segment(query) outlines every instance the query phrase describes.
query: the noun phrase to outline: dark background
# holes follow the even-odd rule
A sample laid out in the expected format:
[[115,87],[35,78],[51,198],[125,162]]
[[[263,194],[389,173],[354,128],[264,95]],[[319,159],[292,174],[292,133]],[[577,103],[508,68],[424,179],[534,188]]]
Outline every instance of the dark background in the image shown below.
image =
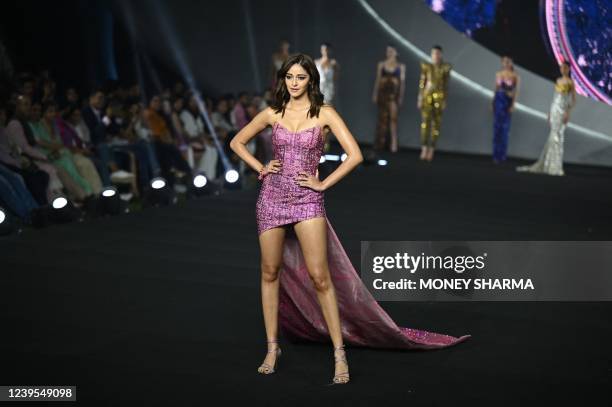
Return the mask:
[[[249,53],[247,40],[244,36],[245,7],[249,10],[256,32],[269,39],[269,47],[257,50],[261,59],[267,60],[282,37],[291,41],[292,51],[300,50],[317,54],[319,42],[325,41],[332,27],[328,26],[329,18],[333,16],[334,30],[346,30],[350,44],[336,44],[358,48],[364,39],[362,27],[354,25],[345,1],[263,1],[257,2],[237,0],[210,2],[200,2],[185,0],[171,1],[151,1],[67,0],[48,2],[24,0],[5,3],[0,18],[0,38],[8,52],[16,71],[38,71],[48,68],[60,87],[75,85],[82,89],[107,83],[110,78],[127,84],[137,81],[134,52],[137,48],[142,56],[145,52],[163,81],[173,81],[181,76],[170,55],[158,55],[160,39],[146,36],[159,24],[152,9],[157,2],[172,20],[179,37],[188,40],[194,26],[203,32],[198,36],[197,51],[209,54],[210,66],[197,66],[198,70],[234,63],[233,55]],[[551,79],[557,76],[557,66],[541,36],[539,16],[539,0],[517,1],[502,1],[497,5],[496,25],[476,31],[472,38],[496,53],[513,55],[516,63],[542,76]],[[141,30],[135,42],[131,40],[126,22],[124,8],[128,3],[134,13],[134,24]],[[221,93],[225,90],[215,88],[215,76],[206,77],[199,86],[213,93]],[[118,75],[117,79],[111,74],[112,58],[103,45],[111,41]],[[267,84],[268,70],[261,64],[259,90]],[[247,65],[245,75],[252,76],[251,67]],[[375,8],[378,1],[371,1]],[[153,86],[149,77],[147,84]]]

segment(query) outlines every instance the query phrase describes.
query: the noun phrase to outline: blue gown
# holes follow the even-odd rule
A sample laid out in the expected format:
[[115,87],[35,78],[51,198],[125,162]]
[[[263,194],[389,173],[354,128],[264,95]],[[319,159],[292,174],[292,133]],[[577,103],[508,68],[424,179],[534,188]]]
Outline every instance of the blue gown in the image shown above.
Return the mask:
[[511,113],[509,110],[512,104],[513,99],[510,95],[515,91],[516,81],[499,80],[497,89],[493,100],[494,120],[493,151],[493,157],[494,161],[498,162],[506,160],[507,156],[508,137],[510,128],[511,118]]

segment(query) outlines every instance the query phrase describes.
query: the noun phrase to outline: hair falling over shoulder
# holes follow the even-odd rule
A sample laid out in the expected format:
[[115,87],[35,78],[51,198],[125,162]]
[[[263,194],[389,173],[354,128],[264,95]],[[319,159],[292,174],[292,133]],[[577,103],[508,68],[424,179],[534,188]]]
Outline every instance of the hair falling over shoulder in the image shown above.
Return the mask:
[[308,112],[308,117],[318,117],[321,107],[324,103],[324,97],[319,88],[320,81],[320,77],[314,61],[308,54],[298,53],[289,56],[277,73],[277,84],[274,93],[273,101],[271,105],[275,112],[284,115],[285,108],[287,103],[290,99],[290,95],[285,82],[285,77],[290,68],[296,64],[300,65],[308,74],[310,78],[307,90],[309,100],[312,106]]

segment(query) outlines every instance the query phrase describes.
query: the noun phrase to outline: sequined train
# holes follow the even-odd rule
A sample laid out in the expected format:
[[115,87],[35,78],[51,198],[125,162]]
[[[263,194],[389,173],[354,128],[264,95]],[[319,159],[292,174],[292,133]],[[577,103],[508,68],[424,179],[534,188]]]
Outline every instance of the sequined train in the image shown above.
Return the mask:
[[[289,224],[316,217],[325,217],[327,226],[327,248],[329,268],[338,302],[343,338],[349,344],[376,348],[431,349],[448,347],[465,341],[470,335],[457,337],[411,328],[399,327],[380,306],[363,283],[340,242],[325,212],[323,193],[298,185],[293,178],[302,170],[315,175],[324,144],[322,129],[318,126],[293,133],[277,122],[273,127],[273,138],[274,158],[282,162],[281,172],[267,174],[263,180],[256,206],[258,235],[271,228]],[[298,240],[290,227],[284,241],[282,266],[280,274],[279,319],[281,329],[288,339],[322,342],[330,341],[325,321]]]

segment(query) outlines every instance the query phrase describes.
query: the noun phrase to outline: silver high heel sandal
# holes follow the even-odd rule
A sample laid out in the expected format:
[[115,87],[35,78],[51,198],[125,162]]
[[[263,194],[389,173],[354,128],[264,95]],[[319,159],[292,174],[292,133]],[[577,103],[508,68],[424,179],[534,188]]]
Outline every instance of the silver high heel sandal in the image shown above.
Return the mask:
[[[350,378],[348,370],[348,363],[346,357],[346,353],[344,349],[344,344],[338,347],[334,347],[334,358],[336,363],[343,362],[347,367],[347,371],[342,373],[336,374],[333,378],[333,384],[344,384],[349,382]],[[340,355],[335,354],[338,351],[342,351]]]
[[[271,374],[275,372],[275,368],[276,368],[278,364],[278,360],[282,353],[280,347],[277,345],[278,346],[274,349],[268,350],[267,353],[272,353],[276,352],[276,356],[275,361],[273,366],[270,366],[270,365],[266,363],[262,363],[260,367],[258,368],[258,372],[262,374]],[[266,343],[279,343],[276,341],[269,341]]]

